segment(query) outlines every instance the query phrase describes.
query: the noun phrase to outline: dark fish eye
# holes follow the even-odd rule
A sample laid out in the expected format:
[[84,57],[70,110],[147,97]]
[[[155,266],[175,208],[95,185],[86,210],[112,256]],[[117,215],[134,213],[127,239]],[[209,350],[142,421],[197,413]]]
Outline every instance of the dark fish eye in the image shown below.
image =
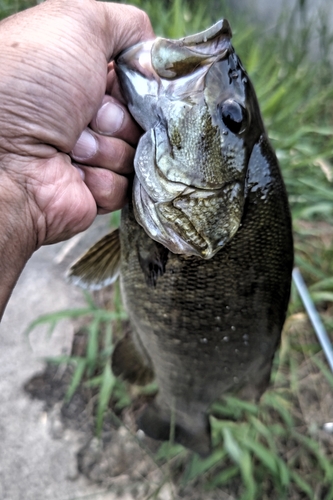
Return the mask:
[[223,122],[233,134],[238,134],[244,130],[247,122],[247,113],[244,107],[237,102],[233,100],[229,99],[222,104],[221,110],[222,118]]

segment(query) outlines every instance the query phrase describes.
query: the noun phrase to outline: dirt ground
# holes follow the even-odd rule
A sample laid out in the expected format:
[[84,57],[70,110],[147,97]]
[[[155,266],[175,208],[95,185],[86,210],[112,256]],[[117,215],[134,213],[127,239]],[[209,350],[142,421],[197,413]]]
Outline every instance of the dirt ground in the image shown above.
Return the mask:
[[0,500],[68,500],[92,498],[96,500],[113,500],[118,497],[88,480],[78,471],[77,454],[86,441],[84,435],[72,430],[63,428],[63,432],[57,434],[52,423],[57,409],[52,413],[45,411],[44,402],[32,399],[24,390],[24,385],[35,375],[42,372],[45,365],[44,357],[70,353],[74,332],[74,325],[69,321],[63,321],[56,328],[50,338],[44,327],[37,328],[28,338],[25,332],[29,324],[40,315],[63,309],[82,306],[84,302],[82,292],[66,283],[64,276],[65,270],[73,259],[72,249],[74,243],[79,254],[99,237],[100,232],[106,232],[109,220],[109,216],[98,218],[90,232],[68,242],[41,248],[31,259],[22,274],[7,307],[0,328]]

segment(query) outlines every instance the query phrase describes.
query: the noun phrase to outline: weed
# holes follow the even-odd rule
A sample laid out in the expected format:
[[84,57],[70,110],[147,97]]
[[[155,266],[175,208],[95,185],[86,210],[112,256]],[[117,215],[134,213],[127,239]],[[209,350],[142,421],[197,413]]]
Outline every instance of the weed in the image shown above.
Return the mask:
[[81,383],[98,391],[98,401],[96,415],[96,432],[99,437],[101,433],[104,415],[108,408],[110,399],[112,395],[115,409],[119,410],[131,402],[125,390],[123,383],[114,376],[111,370],[111,358],[114,344],[113,339],[113,327],[127,319],[127,315],[119,306],[118,300],[119,294],[115,293],[115,310],[111,311],[99,308],[89,294],[85,293],[87,307],[78,309],[65,310],[41,316],[30,324],[26,333],[28,334],[36,327],[40,325],[48,325],[48,331],[50,335],[59,321],[70,318],[80,318],[85,324],[82,330],[86,338],[86,345],[83,355],[57,356],[47,361],[58,364],[69,364],[75,368],[64,400],[68,403]]

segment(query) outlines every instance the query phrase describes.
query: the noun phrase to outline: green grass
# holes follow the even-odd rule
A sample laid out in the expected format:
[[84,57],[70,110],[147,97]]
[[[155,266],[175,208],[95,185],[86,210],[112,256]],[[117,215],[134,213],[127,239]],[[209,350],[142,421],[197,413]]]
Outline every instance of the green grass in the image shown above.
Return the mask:
[[[333,43],[324,13],[320,11],[319,56],[311,59],[306,49],[311,43],[311,26],[306,20],[306,2],[300,0],[293,13],[280,21],[275,30],[266,31],[265,27],[248,22],[246,13],[236,15],[221,1],[208,0],[203,2],[133,0],[132,3],[148,11],[157,35],[176,38],[204,29],[223,16],[229,18],[234,34],[234,46],[254,84],[268,132],[279,159],[289,195],[294,225],[296,260],[308,284],[311,293],[330,335],[333,330],[333,166],[333,87],[331,83],[332,65],[327,54],[333,54]],[[155,457],[157,463],[177,463],[177,473],[169,472],[164,481],[173,480],[180,489],[189,485],[203,490],[221,490],[242,500],[302,500],[333,500],[333,447],[322,437],[321,424],[330,417],[323,402],[333,390],[333,376],[327,367],[317,340],[310,327],[297,294],[293,288],[287,321],[280,351],[275,360],[272,377],[273,387],[264,396],[258,406],[230,398],[212,406],[212,418],[214,452],[208,459],[202,459],[171,443],[163,444]],[[87,295],[87,308],[56,313],[37,319],[29,328],[45,323],[51,329],[63,318],[85,318],[86,352],[81,357],[59,357],[53,362],[74,364],[73,378],[66,394],[69,400],[82,382],[97,389],[98,395],[96,432],[100,433],[105,412],[110,411],[110,397],[118,408],[131,404],[131,399],[125,385],[116,380],[110,369],[115,324],[124,318],[118,296],[113,311],[104,311]],[[0,2],[0,15],[6,15],[32,4],[28,2]],[[305,398],[306,390],[312,387],[318,398],[317,409],[310,416],[311,400]],[[150,496],[157,499],[163,482]],[[296,18],[300,25],[300,32],[293,28]],[[156,386],[146,388],[147,393],[156,391]]]
[[13,14],[24,9],[37,5],[39,2],[36,0],[0,0],[0,20]]
[[65,401],[69,402],[81,383],[88,387],[97,389],[98,397],[96,416],[96,434],[100,436],[102,429],[104,416],[108,409],[110,399],[112,395],[115,409],[119,409],[130,404],[130,400],[127,394],[123,383],[114,376],[111,370],[111,358],[114,346],[113,335],[113,329],[128,317],[119,304],[119,293],[115,295],[115,305],[112,311],[99,308],[89,294],[85,293],[87,306],[79,309],[70,309],[44,315],[38,318],[30,324],[26,332],[27,336],[36,326],[47,325],[50,336],[54,328],[59,321],[70,318],[74,319],[79,318],[86,324],[80,332],[85,334],[87,340],[84,355],[79,356],[75,355],[57,356],[47,360],[52,363],[73,366],[73,374],[65,396]]

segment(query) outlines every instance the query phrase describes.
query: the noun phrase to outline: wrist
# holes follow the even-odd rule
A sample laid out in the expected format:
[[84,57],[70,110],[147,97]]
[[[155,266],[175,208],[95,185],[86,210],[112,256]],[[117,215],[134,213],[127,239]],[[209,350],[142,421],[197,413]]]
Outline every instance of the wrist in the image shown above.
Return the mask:
[[1,278],[0,285],[0,319],[13,289],[25,265],[38,245],[36,226],[31,211],[31,205],[23,188],[18,185],[7,173],[2,170],[0,165],[0,225],[1,229],[0,238],[0,274]]

